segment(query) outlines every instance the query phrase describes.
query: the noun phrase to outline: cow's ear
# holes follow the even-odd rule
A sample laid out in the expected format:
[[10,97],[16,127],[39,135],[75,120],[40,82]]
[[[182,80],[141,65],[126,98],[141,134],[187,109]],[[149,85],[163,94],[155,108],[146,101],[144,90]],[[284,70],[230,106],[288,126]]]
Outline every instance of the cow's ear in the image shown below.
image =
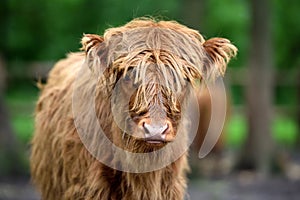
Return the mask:
[[103,37],[100,36],[95,34],[84,34],[81,41],[82,46],[81,50],[85,51],[86,54],[90,53],[88,52],[90,51],[98,46],[104,41]]
[[237,49],[228,39],[222,38],[211,38],[204,42],[203,45],[204,49],[205,49],[208,56],[209,62],[210,60],[209,65],[213,65],[211,66],[206,66],[213,69],[210,69],[210,70],[219,72],[217,73],[223,75],[224,75],[226,70],[227,65],[231,58],[235,57],[237,53]]
[[108,49],[105,44],[103,37],[100,36],[95,34],[84,34],[84,35],[81,41],[82,46],[81,50],[82,50],[86,53],[85,63],[93,73],[97,75],[101,75],[109,65],[108,60]]

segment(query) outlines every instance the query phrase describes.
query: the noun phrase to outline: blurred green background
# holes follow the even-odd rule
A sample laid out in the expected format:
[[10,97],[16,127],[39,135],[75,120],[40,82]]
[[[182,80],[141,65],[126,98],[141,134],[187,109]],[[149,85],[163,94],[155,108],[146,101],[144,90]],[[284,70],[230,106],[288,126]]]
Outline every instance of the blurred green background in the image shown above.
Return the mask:
[[[225,148],[239,151],[245,143],[249,128],[247,120],[246,92],[251,40],[251,26],[252,18],[250,1],[245,0],[133,0],[13,0],[0,0],[0,29],[1,91],[2,117],[0,123],[1,129],[0,176],[22,174],[28,174],[28,164],[29,144],[34,128],[33,118],[34,114],[34,105],[38,95],[36,83],[40,78],[44,79],[47,72],[58,59],[65,57],[66,53],[78,51],[83,33],[96,33],[101,35],[105,29],[115,26],[120,26],[134,18],[145,16],[153,16],[159,19],[174,20],[187,25],[200,31],[206,39],[217,36],[229,38],[239,49],[238,56],[229,65],[225,80],[231,103],[230,118],[226,127],[226,133]],[[272,86],[272,107],[271,134],[276,147],[292,152],[296,151],[300,143],[299,123],[300,115],[299,107],[300,57],[300,0],[270,0],[267,8],[270,12],[270,34],[272,55],[271,60],[274,79]],[[17,149],[15,153],[10,154],[11,149]]]

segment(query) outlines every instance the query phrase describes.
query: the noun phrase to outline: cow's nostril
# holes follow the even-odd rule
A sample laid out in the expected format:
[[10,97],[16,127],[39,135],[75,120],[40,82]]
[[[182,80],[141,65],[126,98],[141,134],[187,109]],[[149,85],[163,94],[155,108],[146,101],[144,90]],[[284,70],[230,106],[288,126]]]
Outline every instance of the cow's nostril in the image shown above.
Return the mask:
[[143,125],[143,127],[147,135],[151,136],[149,137],[156,135],[163,135],[169,127],[168,124],[162,125],[156,125],[148,124],[144,122]]

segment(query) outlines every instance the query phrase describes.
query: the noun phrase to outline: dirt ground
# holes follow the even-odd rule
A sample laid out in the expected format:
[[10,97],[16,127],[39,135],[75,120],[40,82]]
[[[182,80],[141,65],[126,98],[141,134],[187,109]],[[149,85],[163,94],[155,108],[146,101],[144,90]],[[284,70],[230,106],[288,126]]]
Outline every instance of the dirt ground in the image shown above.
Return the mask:
[[292,181],[281,177],[273,178],[262,180],[255,178],[246,178],[246,179],[236,176],[219,180],[204,180],[192,182],[189,186],[189,190],[190,200],[300,200],[300,181]]
[[[300,180],[294,181],[281,177],[274,177],[267,179],[261,179],[246,173],[242,175],[232,175],[225,178],[217,179],[198,179],[194,180],[189,183],[187,200],[300,200]],[[8,180],[0,182],[0,200],[36,200],[40,199],[38,194],[26,178],[21,180]]]

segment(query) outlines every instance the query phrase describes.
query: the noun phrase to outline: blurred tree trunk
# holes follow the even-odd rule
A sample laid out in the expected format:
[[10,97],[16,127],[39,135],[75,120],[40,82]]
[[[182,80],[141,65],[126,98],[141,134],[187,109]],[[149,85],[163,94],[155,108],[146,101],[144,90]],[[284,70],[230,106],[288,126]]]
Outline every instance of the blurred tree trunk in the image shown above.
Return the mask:
[[185,24],[190,27],[200,31],[200,32],[204,31],[205,27],[205,14],[206,0],[182,0],[182,8],[181,12],[182,14],[182,18]]
[[0,95],[0,152],[8,152],[6,153],[12,152],[12,148],[16,148],[15,142],[16,144],[15,140],[12,128],[11,128],[10,124],[7,110],[4,104],[3,98],[4,97]]
[[251,32],[249,67],[249,76],[247,88],[247,110],[249,130],[248,134],[241,158],[238,164],[238,168],[256,170],[263,175],[269,175],[273,143],[271,135],[272,100],[273,96],[273,76],[271,34],[270,12],[271,6],[269,0],[252,0],[250,4],[252,17]]
[[298,131],[296,141],[296,148],[300,150],[300,70],[298,70],[298,74],[297,87],[296,85],[298,94],[297,97],[298,97],[297,112]]
[[10,124],[9,115],[4,102],[4,93],[6,76],[5,75],[5,64],[4,59],[0,54],[0,177],[6,176],[10,176],[15,175],[20,172],[19,165],[17,164],[20,158],[19,155],[19,147],[18,145],[11,126]]

